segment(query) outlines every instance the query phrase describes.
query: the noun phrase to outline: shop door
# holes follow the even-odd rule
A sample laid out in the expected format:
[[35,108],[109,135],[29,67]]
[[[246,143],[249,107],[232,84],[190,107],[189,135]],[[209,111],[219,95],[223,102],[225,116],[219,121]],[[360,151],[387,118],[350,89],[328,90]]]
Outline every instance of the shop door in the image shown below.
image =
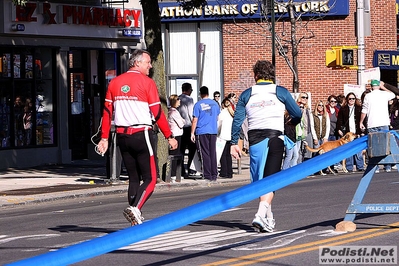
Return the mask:
[[83,159],[87,159],[87,146],[89,138],[89,126],[86,102],[86,97],[88,90],[86,75],[86,59],[87,61],[86,51],[81,50],[69,51],[69,76],[68,80],[69,92],[69,125],[68,123],[69,131],[69,144],[72,155],[72,160]]

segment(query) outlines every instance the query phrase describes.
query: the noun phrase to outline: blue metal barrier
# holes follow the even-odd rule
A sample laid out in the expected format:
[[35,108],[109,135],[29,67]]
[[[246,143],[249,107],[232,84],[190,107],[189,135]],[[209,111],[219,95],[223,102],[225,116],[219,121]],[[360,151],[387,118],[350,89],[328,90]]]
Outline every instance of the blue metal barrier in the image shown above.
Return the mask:
[[117,249],[184,226],[189,224],[212,216],[224,211],[256,199],[270,192],[278,190],[302,179],[314,173],[346,158],[367,148],[367,136],[365,136],[331,151],[306,161],[296,166],[277,173],[259,181],[193,205],[177,211],[143,223],[143,224],[131,227],[100,237],[54,251],[12,263],[7,265],[33,265],[37,266],[42,265],[67,265],[85,260],[113,251]]
[[369,136],[368,153],[372,155],[376,154],[377,156],[369,158],[368,165],[351,202],[346,212],[344,221],[354,221],[356,214],[365,213],[399,213],[399,203],[373,204],[362,204],[362,201],[373,177],[380,164],[384,165],[391,164],[395,164],[399,169],[399,136],[398,131],[391,131],[389,132],[382,132],[370,133]]

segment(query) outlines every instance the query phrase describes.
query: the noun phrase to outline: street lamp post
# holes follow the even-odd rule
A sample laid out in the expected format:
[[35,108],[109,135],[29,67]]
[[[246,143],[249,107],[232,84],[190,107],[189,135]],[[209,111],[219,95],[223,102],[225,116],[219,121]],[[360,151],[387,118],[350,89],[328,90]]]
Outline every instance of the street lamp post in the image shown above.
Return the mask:
[[274,0],[270,0],[271,16],[272,34],[272,63],[275,68],[275,19],[274,4]]
[[274,67],[275,65],[275,19],[274,4],[274,0],[262,0],[263,6],[263,13],[266,19],[267,19],[270,11],[271,27],[271,43],[272,63]]
[[358,39],[357,37],[358,53],[358,83],[359,85],[363,85],[366,81],[362,80],[362,73],[365,69],[365,40],[364,35],[365,37],[364,28],[364,0],[357,0],[357,33]]

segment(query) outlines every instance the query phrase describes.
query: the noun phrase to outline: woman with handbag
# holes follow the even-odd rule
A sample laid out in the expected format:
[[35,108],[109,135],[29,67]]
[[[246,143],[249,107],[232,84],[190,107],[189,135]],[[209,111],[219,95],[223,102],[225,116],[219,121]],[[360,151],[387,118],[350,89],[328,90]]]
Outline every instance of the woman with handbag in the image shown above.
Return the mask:
[[[352,91],[346,95],[346,102],[340,109],[338,114],[337,127],[339,136],[341,137],[348,132],[352,132],[360,136],[362,132],[360,128],[360,119],[362,107],[356,96]],[[362,150],[360,152],[346,159],[346,168],[349,172],[353,172],[355,163],[357,171],[364,171],[364,162],[362,154]]]
[[220,166],[221,168],[219,173],[219,177],[224,178],[233,178],[232,157],[230,152],[231,144],[231,132],[234,114],[234,111],[231,103],[229,99],[225,98],[222,102],[221,107],[222,105],[222,110],[218,118],[218,138],[225,142],[223,150],[220,157]]
[[[181,140],[183,133],[183,128],[185,124],[185,120],[182,117],[177,109],[180,105],[180,99],[178,95],[174,94],[169,97],[169,99],[170,107],[168,111],[168,123],[171,130],[178,144],[178,145],[177,149],[171,150],[169,150],[169,155],[180,155],[180,150]],[[177,163],[174,159],[172,162],[171,171],[172,180],[176,178],[176,173]]]

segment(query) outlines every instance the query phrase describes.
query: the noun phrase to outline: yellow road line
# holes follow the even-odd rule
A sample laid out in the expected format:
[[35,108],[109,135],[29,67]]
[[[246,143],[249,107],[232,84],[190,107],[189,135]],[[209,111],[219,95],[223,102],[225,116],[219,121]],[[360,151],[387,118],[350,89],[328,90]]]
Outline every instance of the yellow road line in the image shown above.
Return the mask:
[[[371,229],[346,234],[335,237],[330,238],[312,242],[301,244],[293,246],[270,250],[265,252],[258,253],[220,261],[208,264],[202,266],[228,265],[232,265],[236,266],[241,265],[247,265],[252,264],[283,257],[311,251],[318,249],[320,245],[337,245],[354,242],[382,235],[399,231],[399,228],[391,228],[399,226],[399,222],[388,225]],[[261,257],[265,256],[267,255],[273,255],[266,258],[255,259]],[[393,229],[391,230],[381,231],[385,229]],[[238,264],[231,264],[236,263]]]

